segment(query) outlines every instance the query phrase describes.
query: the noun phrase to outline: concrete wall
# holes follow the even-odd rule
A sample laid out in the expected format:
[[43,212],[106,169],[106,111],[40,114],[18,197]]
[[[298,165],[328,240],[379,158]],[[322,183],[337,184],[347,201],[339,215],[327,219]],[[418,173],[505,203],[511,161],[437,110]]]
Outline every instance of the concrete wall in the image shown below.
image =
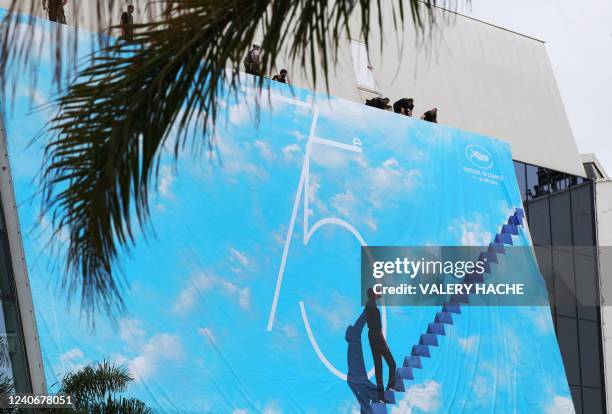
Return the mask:
[[[438,119],[441,123],[505,140],[511,144],[514,158],[521,161],[584,176],[584,170],[548,57],[544,43],[462,16],[455,15],[445,23],[441,18],[442,31],[432,33],[431,41],[422,47],[414,47],[416,39],[413,32],[409,29],[404,36],[405,48],[400,56],[393,47],[384,48],[383,54],[373,50],[372,57],[374,69],[382,93],[395,99],[405,95],[416,98],[416,112],[420,114],[433,107],[438,107]],[[403,69],[399,78],[394,78],[397,64]]]
[[[403,32],[394,32],[389,6],[384,10],[383,21],[387,22],[382,45],[380,31],[375,27],[370,42],[370,59],[379,94],[390,98],[392,102],[402,97],[413,97],[415,101],[414,115],[418,116],[434,107],[438,107],[438,122],[501,139],[511,143],[514,159],[582,176],[586,176],[548,56],[544,42],[460,15],[442,10],[437,11],[437,27],[427,29],[424,35],[418,35],[411,21],[407,23]],[[330,94],[362,103],[371,94],[358,88],[351,59],[350,41],[347,37],[342,44],[337,68],[332,74]],[[325,91],[323,83],[314,85],[289,63],[281,59],[279,66],[288,67],[293,84]],[[353,23],[352,32],[358,33],[359,21],[356,17]]]

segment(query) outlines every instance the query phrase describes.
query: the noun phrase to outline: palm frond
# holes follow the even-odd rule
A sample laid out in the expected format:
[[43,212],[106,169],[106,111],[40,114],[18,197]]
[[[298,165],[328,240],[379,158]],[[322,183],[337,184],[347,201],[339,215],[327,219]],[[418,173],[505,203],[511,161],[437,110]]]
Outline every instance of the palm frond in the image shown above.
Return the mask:
[[[0,395],[6,395],[15,393],[14,383],[10,377],[5,374],[0,374]],[[17,408],[0,408],[0,414],[12,414],[17,413]]]
[[128,386],[133,380],[127,368],[123,366],[106,361],[97,362],[80,369],[75,372],[67,373],[62,380],[60,387],[60,393],[67,394],[74,396],[77,407],[84,406],[89,406],[107,401],[109,397],[113,398],[115,394],[126,391]]
[[4,374],[0,374],[0,395],[3,394],[9,394],[14,393],[14,384],[11,378]]
[[93,405],[89,408],[89,412],[96,413],[110,413],[133,414],[152,414],[153,410],[140,400],[133,398],[124,398],[122,397],[118,399],[112,399],[110,397],[107,401]]
[[[269,72],[282,48],[288,49],[291,60],[302,67],[315,83],[322,77],[326,85],[341,42],[350,32],[350,18],[357,13],[360,17],[359,36],[368,42],[372,25],[376,24],[383,32],[382,1],[356,0],[174,0],[165,2],[165,12],[148,22],[137,25],[133,42],[120,41],[103,44],[56,102],[58,112],[48,125],[42,185],[45,211],[50,213],[55,231],[67,230],[70,244],[67,249],[65,285],[70,295],[80,291],[81,304],[89,316],[101,309],[112,315],[123,309],[121,282],[116,269],[119,253],[133,247],[135,229],[144,227],[148,220],[150,187],[155,181],[163,148],[174,127],[181,131],[172,149],[176,156],[187,141],[188,131],[198,131],[198,145],[209,145],[222,96],[237,90],[241,81],[239,74],[242,58],[260,30],[263,34],[263,71]],[[22,47],[16,31],[15,19],[8,18],[3,23],[0,80],[4,83],[12,63],[29,64],[33,55]],[[424,18],[433,19],[433,5],[448,2],[408,0],[411,19],[421,28]],[[405,16],[404,1],[392,1],[394,28],[402,27]],[[56,80],[61,77],[64,50],[56,49]],[[98,7],[108,11],[108,3],[98,0]],[[21,0],[12,0],[14,12]]]
[[[122,365],[117,365],[105,360],[101,362],[95,362],[74,372],[65,374],[60,385],[59,393],[71,395],[74,401],[74,410],[78,413],[111,413],[134,414],[151,414],[153,411],[138,399],[125,397],[117,395],[126,391],[128,386],[133,380],[127,368]],[[67,409],[63,412],[75,412]]]

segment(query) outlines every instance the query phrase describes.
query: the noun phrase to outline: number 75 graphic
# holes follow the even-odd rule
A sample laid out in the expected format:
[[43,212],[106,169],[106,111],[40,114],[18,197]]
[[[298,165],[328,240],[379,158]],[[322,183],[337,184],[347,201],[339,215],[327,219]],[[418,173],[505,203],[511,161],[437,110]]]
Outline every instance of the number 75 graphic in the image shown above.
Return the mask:
[[[306,107],[313,110],[313,117],[305,150],[305,154],[290,220],[285,240],[283,252],[279,268],[275,290],[266,330],[271,331],[273,327],[287,259],[290,251],[291,243],[296,221],[301,206],[303,215],[303,244],[307,245],[314,234],[323,226],[336,226],[351,233],[363,247],[368,245],[360,233],[351,223],[336,217],[325,217],[317,221],[311,226],[309,222],[309,199],[310,163],[313,147],[323,151],[336,150],[342,150],[358,154],[362,153],[361,141],[355,137],[352,144],[348,144],[323,138],[316,136],[316,129],[319,116],[319,109],[317,105],[312,106],[304,102],[276,95],[271,95],[272,99],[298,106]],[[304,326],[312,347],[319,358],[329,371],[341,379],[346,381],[348,375],[338,369],[328,360],[319,346],[310,325],[304,301],[298,301]],[[382,305],[382,321],[383,333],[386,337],[386,308]],[[368,373],[368,378],[374,375],[374,367]]]

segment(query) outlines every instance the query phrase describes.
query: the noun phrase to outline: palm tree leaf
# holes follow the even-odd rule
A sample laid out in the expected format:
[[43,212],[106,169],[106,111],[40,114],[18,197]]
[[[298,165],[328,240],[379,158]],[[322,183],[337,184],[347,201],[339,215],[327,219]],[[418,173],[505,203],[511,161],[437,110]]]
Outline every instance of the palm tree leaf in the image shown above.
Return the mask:
[[0,394],[10,394],[14,393],[14,384],[11,378],[5,374],[0,374]]
[[[150,187],[156,179],[163,147],[174,129],[180,131],[174,143],[173,154],[178,155],[190,134],[196,137],[198,146],[212,146],[211,135],[223,95],[236,91],[240,85],[239,69],[243,55],[249,48],[259,30],[263,31],[263,71],[268,72],[274,65],[281,48],[288,50],[292,61],[299,64],[315,83],[322,77],[326,85],[341,42],[350,32],[350,19],[357,12],[360,16],[359,36],[368,42],[372,24],[377,24],[382,33],[384,25],[381,1],[355,0],[179,0],[165,2],[165,12],[148,22],[137,25],[133,42],[103,42],[67,89],[56,101],[58,111],[46,130],[44,169],[41,183],[44,194],[44,213],[50,213],[56,234],[65,230],[69,236],[64,284],[69,295],[79,292],[82,307],[90,317],[97,309],[113,315],[125,307],[121,296],[122,280],[117,274],[118,254],[133,247],[136,228],[144,228],[148,220]],[[3,86],[11,69],[29,64],[33,55],[22,47],[27,38],[20,38],[14,19],[8,18],[3,22],[0,78]],[[423,27],[423,13],[431,19],[433,5],[446,2],[409,0],[411,18],[419,27]],[[67,40],[55,40],[56,53],[56,81],[62,77],[65,50],[59,48]],[[405,14],[402,1],[393,1],[394,28],[402,27]],[[101,0],[97,0],[98,7],[108,11]],[[13,0],[12,12],[17,9],[18,0]],[[378,16],[376,23],[371,23],[372,16]],[[67,32],[57,29],[64,37]]]
[[76,408],[80,410],[84,409],[87,410],[93,405],[106,402],[110,398],[112,399],[116,393],[124,392],[133,379],[128,370],[125,366],[115,364],[105,360],[103,361],[94,363],[71,373],[67,373],[62,380],[60,387],[60,393],[74,396]]
[[[12,379],[3,372],[0,376],[0,395],[6,395],[15,393],[14,383]],[[10,414],[17,413],[17,408],[0,408],[0,414]]]
[[152,414],[153,410],[145,405],[142,401],[134,398],[126,398],[122,397],[118,399],[109,399],[105,402],[91,407],[90,412],[94,413],[113,414],[117,413],[126,414]]

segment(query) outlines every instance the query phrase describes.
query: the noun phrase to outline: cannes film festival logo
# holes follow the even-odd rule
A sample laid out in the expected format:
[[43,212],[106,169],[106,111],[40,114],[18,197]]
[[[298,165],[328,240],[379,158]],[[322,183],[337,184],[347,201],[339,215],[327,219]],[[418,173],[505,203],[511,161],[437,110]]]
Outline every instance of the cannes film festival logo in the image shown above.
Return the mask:
[[466,158],[475,166],[479,168],[486,169],[491,168],[493,164],[493,160],[490,152],[480,145],[473,144],[466,147],[465,152]]

